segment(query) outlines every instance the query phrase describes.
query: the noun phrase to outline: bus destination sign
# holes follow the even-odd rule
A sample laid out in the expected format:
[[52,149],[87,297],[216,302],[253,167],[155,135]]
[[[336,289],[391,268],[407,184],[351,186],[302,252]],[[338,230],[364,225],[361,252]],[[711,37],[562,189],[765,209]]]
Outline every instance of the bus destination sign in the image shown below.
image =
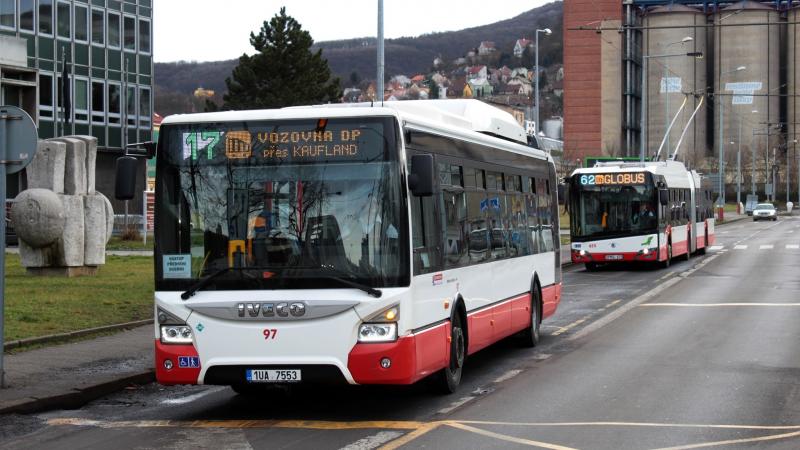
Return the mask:
[[584,186],[605,186],[628,185],[636,185],[645,184],[645,172],[633,172],[631,173],[619,173],[597,174],[585,174],[580,176],[580,184]]
[[228,160],[242,160],[254,158],[275,163],[288,162],[303,162],[347,160],[368,161],[382,158],[384,149],[381,126],[377,124],[370,126],[337,125],[328,123],[325,128],[315,127],[288,126],[282,131],[273,125],[264,130],[218,129],[211,131],[194,131],[182,133],[183,158],[194,160],[202,159],[213,160],[223,157]]

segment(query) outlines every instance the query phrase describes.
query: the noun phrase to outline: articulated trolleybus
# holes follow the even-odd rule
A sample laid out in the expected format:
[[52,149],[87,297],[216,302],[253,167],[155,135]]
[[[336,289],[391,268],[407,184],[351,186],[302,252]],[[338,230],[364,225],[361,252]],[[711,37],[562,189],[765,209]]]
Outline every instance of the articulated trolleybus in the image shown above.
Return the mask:
[[155,214],[155,355],[157,380],[163,384],[223,384],[245,393],[265,383],[324,382],[338,381],[354,384],[409,384],[435,374],[443,389],[452,393],[460,382],[465,357],[513,333],[530,347],[537,343],[541,320],[555,313],[561,293],[555,166],[549,154],[528,146],[524,130],[507,113],[474,100],[386,102],[385,106],[339,105],[171,116],[162,122],[157,150]]
[[680,256],[688,260],[693,252],[703,253],[715,241],[711,183],[694,171],[688,171],[680,161],[669,160],[642,163],[634,162],[599,162],[594,167],[576,169],[568,179],[571,241],[571,258],[574,263],[584,263],[587,270],[594,270],[601,264],[620,262],[652,262],[667,267],[673,257]]

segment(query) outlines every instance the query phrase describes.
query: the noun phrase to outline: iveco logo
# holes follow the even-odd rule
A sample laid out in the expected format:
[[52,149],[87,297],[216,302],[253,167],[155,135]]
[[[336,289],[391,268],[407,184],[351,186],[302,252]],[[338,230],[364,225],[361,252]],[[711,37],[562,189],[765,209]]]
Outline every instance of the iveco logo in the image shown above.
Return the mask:
[[611,248],[616,248],[616,243],[611,242],[613,243],[611,243]]
[[238,316],[242,318],[249,317],[255,318],[260,316],[263,317],[300,317],[306,314],[307,308],[305,304],[300,302],[282,302],[278,303],[237,303]]

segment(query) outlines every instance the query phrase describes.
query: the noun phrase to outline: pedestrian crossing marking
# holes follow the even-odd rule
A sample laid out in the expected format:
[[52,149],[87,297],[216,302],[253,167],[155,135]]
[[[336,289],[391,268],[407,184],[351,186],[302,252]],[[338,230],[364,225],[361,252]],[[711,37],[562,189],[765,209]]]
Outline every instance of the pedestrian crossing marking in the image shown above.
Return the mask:
[[786,247],[786,249],[800,249],[800,245],[794,244],[787,244]]
[[[720,251],[725,249],[725,245],[715,245],[708,247],[708,251]],[[786,250],[800,250],[800,244],[786,244],[785,247]],[[775,244],[764,244],[759,246],[759,250],[770,250],[775,248]],[[739,244],[734,246],[734,250],[747,250],[749,245]]]
[[747,245],[743,245],[739,244],[741,245],[737,245],[733,248],[736,250],[744,250],[748,248],[748,246]]
[[725,247],[722,245],[713,245],[715,246],[710,246],[709,249],[711,251],[718,251],[723,249]]
[[762,250],[766,250],[773,249],[774,246],[771,244],[768,244],[764,245],[760,245],[759,249]]

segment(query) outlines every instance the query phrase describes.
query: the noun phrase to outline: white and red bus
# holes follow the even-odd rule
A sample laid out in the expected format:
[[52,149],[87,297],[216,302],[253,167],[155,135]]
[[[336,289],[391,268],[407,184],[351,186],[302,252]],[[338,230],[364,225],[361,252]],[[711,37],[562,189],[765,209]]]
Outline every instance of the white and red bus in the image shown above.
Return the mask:
[[602,264],[621,262],[657,262],[666,268],[673,257],[680,256],[688,260],[693,252],[703,253],[715,241],[711,183],[694,171],[687,170],[682,162],[670,160],[643,163],[633,162],[599,162],[594,167],[577,169],[568,177],[571,245],[571,258],[574,263],[584,263],[587,270],[593,270]]
[[541,320],[555,313],[561,294],[555,167],[549,154],[528,146],[524,131],[509,114],[476,100],[386,102],[385,106],[339,105],[171,116],[162,121],[157,149],[155,216],[155,359],[157,380],[163,384],[223,384],[243,393],[262,383],[343,381],[352,384],[410,384],[434,374],[447,392],[457,389],[466,357],[514,333],[530,347],[538,341]]

